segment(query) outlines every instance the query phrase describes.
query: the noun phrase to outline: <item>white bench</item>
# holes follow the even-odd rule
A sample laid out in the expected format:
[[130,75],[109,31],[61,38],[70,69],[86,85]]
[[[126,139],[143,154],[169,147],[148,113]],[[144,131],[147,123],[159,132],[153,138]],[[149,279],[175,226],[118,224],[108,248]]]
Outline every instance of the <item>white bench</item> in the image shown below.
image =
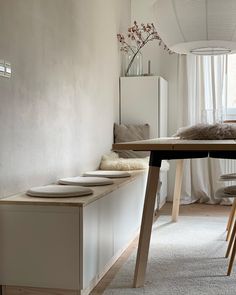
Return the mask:
[[143,205],[147,173],[143,171],[139,172],[131,172],[132,177],[123,179],[115,179],[113,185],[98,187],[94,187],[94,194],[86,197],[58,199],[32,198],[24,194],[20,194],[0,200],[0,232],[1,236],[0,249],[0,283],[3,287],[3,294],[10,295],[17,295],[30,289],[30,294],[56,294],[71,295],[88,294],[136,236],[140,225]]

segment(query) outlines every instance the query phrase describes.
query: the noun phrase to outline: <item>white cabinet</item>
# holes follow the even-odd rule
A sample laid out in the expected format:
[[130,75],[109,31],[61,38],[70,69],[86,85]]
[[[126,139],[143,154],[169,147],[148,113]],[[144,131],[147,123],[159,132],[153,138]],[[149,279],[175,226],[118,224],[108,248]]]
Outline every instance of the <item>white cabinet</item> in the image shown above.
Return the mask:
[[[167,118],[168,96],[168,84],[166,80],[158,76],[140,76],[136,77],[120,77],[120,123],[129,124],[144,124],[148,123],[150,126],[150,138],[165,137],[167,136]],[[163,172],[160,177],[161,179],[162,185],[160,193],[160,207],[164,204],[167,196],[167,173]]]
[[150,126],[150,138],[167,137],[167,100],[168,102],[167,88],[168,86],[167,81],[160,77],[156,76],[149,76],[145,77],[124,77],[120,78],[120,115],[121,123],[132,124],[144,124],[148,123]]

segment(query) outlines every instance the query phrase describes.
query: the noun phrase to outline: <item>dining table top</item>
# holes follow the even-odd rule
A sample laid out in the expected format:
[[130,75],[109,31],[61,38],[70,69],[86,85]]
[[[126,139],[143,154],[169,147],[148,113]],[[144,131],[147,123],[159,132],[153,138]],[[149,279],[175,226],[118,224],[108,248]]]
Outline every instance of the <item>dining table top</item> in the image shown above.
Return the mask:
[[180,151],[223,151],[221,150],[228,151],[236,151],[236,139],[214,140],[191,140],[181,139],[177,137],[164,137],[162,138],[157,138],[153,139],[136,141],[128,142],[116,143],[112,145],[113,151],[124,150],[147,151],[156,151],[160,150],[165,151],[163,150],[169,151],[173,150]]

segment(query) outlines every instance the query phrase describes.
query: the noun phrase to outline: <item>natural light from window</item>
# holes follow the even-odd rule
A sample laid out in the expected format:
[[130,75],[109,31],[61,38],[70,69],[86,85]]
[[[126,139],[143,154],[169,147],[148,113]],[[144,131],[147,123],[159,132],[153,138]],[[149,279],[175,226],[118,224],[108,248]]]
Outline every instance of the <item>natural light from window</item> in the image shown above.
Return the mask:
[[227,104],[227,108],[236,108],[236,54],[231,54],[233,55],[228,55],[228,79]]

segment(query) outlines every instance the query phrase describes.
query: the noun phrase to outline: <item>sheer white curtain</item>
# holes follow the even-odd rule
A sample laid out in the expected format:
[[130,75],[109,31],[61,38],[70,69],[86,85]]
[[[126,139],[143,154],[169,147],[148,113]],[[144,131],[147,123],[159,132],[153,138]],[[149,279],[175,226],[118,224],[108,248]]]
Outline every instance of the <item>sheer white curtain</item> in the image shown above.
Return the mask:
[[[204,57],[189,55],[190,56],[180,57],[179,64],[179,93],[184,101],[185,109],[182,120],[183,126],[193,125],[202,122],[213,123],[222,120],[222,114],[226,106],[227,56],[204,56]],[[207,159],[197,159],[185,161],[185,165],[182,192],[182,203],[190,203],[198,201],[212,203],[218,203],[214,198],[214,191],[223,185],[217,181],[221,172],[220,161],[216,159]]]

